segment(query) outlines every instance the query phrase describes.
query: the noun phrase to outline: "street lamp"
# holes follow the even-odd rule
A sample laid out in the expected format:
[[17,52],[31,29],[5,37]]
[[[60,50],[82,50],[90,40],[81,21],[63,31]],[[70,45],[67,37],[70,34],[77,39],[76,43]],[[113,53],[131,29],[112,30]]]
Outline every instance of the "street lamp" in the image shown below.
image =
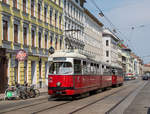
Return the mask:
[[101,17],[104,17],[104,15],[102,11],[99,13],[100,18]]

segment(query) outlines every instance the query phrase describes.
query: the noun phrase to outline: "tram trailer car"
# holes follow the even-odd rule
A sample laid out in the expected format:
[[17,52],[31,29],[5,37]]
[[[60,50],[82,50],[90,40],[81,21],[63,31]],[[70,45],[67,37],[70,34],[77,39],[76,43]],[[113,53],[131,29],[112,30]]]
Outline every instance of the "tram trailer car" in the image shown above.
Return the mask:
[[123,85],[124,80],[123,75],[123,70],[120,68],[114,67],[116,68],[112,68],[112,86],[114,87]]
[[[110,72],[109,70],[104,68],[104,72],[102,76],[103,69],[102,71],[102,64],[98,64],[97,62],[90,60],[89,60],[83,55],[75,53],[67,53],[65,54],[55,54],[53,58],[53,62],[51,64],[49,69],[48,84],[48,94],[51,95],[68,95],[70,96],[83,94],[84,93],[96,91],[96,90],[105,88],[109,87],[113,85],[113,76]],[[117,84],[118,84],[118,82],[114,82]],[[115,80],[118,81],[118,80],[119,79]],[[64,56],[59,56],[62,55]]]

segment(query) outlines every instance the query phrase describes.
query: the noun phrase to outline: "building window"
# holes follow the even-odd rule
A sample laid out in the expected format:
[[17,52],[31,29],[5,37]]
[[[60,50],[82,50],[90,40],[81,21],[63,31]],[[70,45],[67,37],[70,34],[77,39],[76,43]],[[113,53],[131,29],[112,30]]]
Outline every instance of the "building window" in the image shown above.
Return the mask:
[[24,45],[27,45],[27,27],[24,27],[23,29],[23,33]]
[[106,40],[106,46],[109,46],[109,42],[110,41]]
[[70,6],[68,1],[68,14],[69,12],[69,6]]
[[13,0],[13,7],[17,8],[17,0]]
[[32,47],[36,46],[35,45],[35,31],[33,29],[31,33],[32,37]]
[[27,60],[25,60],[24,63],[24,80],[27,81]]
[[80,19],[81,15],[80,17],[80,11],[79,14],[79,21],[81,21]]
[[31,0],[31,16],[34,16],[34,0]]
[[55,27],[57,27],[57,16],[58,12],[56,10],[55,12]]
[[72,9],[73,9],[71,4],[71,17],[72,15]]
[[3,20],[3,40],[8,40],[8,21]]
[[60,50],[62,47],[62,41],[63,37],[60,37]]
[[7,0],[2,0],[3,3],[7,3]]
[[26,12],[26,0],[23,0],[23,12],[27,13]]
[[78,2],[78,0],[74,0],[76,1],[77,4]]
[[14,42],[17,43],[18,41],[18,25],[16,24],[14,24]]
[[109,57],[109,51],[106,51],[106,57]]
[[39,2],[38,4],[38,19],[40,20],[41,8],[41,4]]
[[66,0],[64,0],[64,9],[66,9]]
[[75,17],[76,11],[74,6],[74,12],[73,16]]
[[59,0],[59,6],[61,6],[61,0]]
[[45,34],[45,49],[47,49],[47,34]]
[[51,32],[50,39],[50,44],[52,47],[53,39],[54,34],[52,33]]
[[55,42],[55,48],[57,51],[57,47],[58,39],[58,35],[56,35]]
[[59,19],[59,29],[61,29],[61,25],[62,19],[62,14],[60,14]]
[[53,8],[50,8],[50,24],[52,24],[52,18],[53,12]]
[[42,64],[41,59],[39,62],[39,77],[41,80],[42,76],[41,78],[41,74],[42,66],[41,68]]
[[44,7],[44,21],[47,22],[46,20],[47,12],[47,7]]
[[15,63],[14,72],[14,78],[15,82],[18,82],[18,60],[15,59]]
[[45,62],[45,78],[49,77],[47,75],[47,74],[48,62]]
[[39,48],[41,48],[41,32],[39,32],[38,37]]

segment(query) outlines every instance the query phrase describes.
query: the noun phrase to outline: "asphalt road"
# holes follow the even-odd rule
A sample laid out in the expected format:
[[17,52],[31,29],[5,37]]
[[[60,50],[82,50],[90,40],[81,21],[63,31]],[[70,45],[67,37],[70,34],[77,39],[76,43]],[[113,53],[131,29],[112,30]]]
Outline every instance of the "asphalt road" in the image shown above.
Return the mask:
[[[143,100],[139,96],[137,99],[137,96],[141,94],[144,96],[145,92],[147,92],[146,90],[150,87],[150,83],[147,82],[149,81],[136,80],[132,80],[134,81],[127,81],[123,86],[115,88],[111,88],[106,91],[103,92],[99,91],[95,94],[90,96],[86,96],[76,99],[78,100],[73,100],[70,98],[63,98],[59,99],[55,98],[52,98],[48,100],[48,95],[44,95],[37,98],[25,100],[4,101],[0,101],[0,114],[39,114],[88,114],[120,114],[124,112],[125,110],[125,114],[133,114],[131,110],[138,108],[138,106],[132,107],[132,103],[136,103],[140,100],[139,99]],[[150,104],[148,100],[146,104],[149,104],[145,106],[149,107]],[[146,111],[150,108],[144,108],[146,109]],[[150,96],[148,97],[145,96],[145,98],[149,98]],[[144,113],[138,113],[141,114],[146,114]],[[150,89],[149,88],[149,93],[150,91]],[[143,102],[142,107],[144,103],[144,102]]]

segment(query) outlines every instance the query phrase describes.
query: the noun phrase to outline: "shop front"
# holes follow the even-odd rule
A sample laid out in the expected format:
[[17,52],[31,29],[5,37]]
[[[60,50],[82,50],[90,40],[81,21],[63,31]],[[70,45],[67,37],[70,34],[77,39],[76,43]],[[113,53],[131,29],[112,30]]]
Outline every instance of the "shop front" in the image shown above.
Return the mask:
[[7,76],[8,70],[7,72],[8,68],[8,60],[6,54],[6,50],[1,48],[0,49],[0,93],[4,93],[6,88],[7,88],[8,82],[8,74]]

